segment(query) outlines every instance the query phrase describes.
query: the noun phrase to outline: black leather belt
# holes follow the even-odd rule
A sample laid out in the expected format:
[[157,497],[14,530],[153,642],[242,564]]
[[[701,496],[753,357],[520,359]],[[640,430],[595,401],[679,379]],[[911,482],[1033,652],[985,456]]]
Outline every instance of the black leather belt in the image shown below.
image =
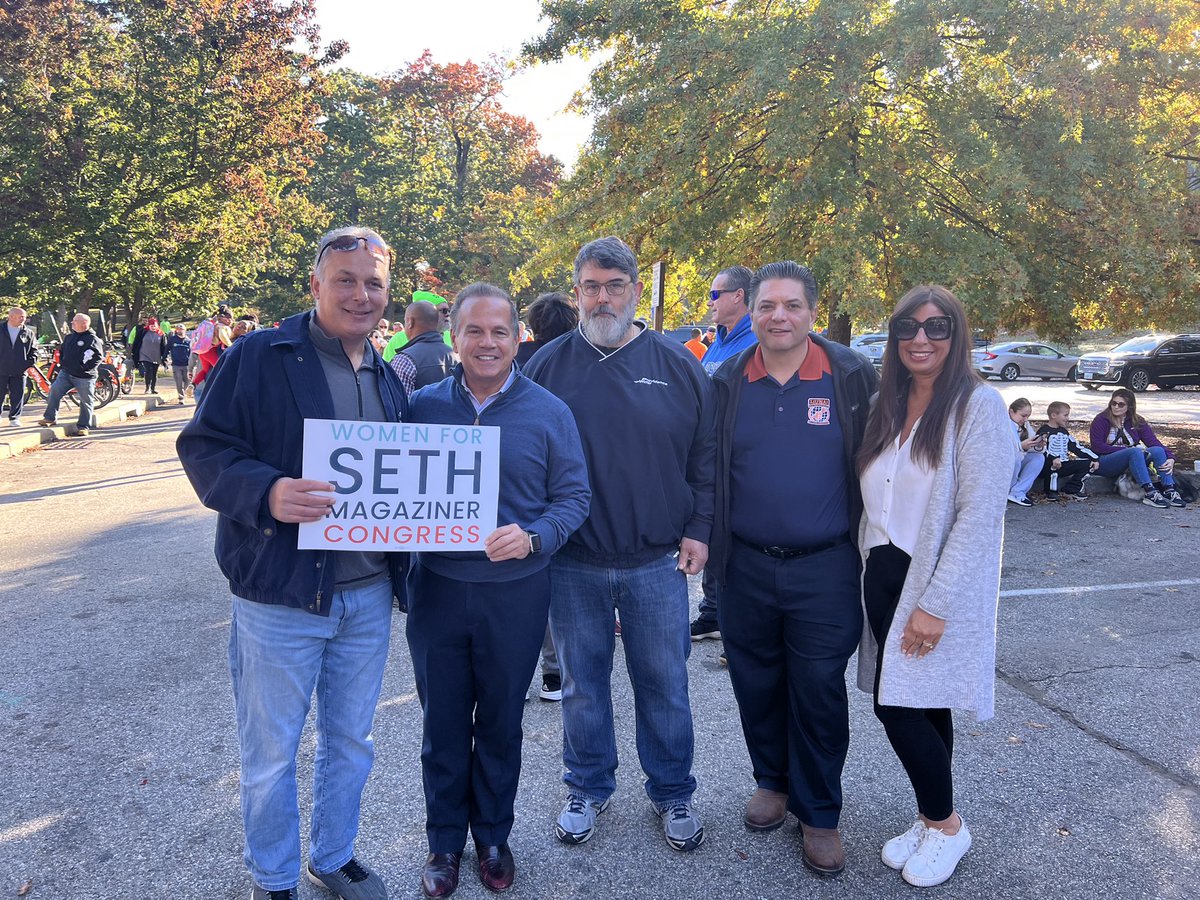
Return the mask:
[[840,536],[831,541],[803,548],[793,548],[778,546],[765,546],[747,541],[735,534],[733,536],[735,540],[747,547],[775,559],[786,560],[807,556],[850,543],[850,537],[848,533]]

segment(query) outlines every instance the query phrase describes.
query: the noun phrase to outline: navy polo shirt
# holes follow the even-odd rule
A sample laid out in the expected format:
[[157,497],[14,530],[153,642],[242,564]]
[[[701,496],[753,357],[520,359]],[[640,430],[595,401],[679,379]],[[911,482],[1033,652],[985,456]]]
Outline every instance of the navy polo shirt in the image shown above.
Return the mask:
[[832,372],[827,354],[812,340],[801,369],[781,385],[766,372],[760,347],[746,367],[744,383],[735,417],[730,468],[731,527],[734,535],[753,544],[799,548],[814,546],[837,539],[849,532],[849,484],[842,433],[836,412]]

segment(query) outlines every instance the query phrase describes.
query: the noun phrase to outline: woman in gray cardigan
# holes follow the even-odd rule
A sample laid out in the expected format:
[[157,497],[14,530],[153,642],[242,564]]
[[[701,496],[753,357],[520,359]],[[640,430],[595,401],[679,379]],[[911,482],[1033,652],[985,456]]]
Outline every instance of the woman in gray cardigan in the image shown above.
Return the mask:
[[995,632],[1005,505],[1017,453],[1007,408],[998,392],[979,381],[970,362],[970,331],[962,303],[945,287],[925,285],[911,289],[900,301],[891,319],[879,393],[868,421],[858,461],[864,505],[859,545],[864,557],[863,596],[865,619],[859,654],[859,687],[874,692],[876,713],[914,788],[919,815],[911,828],[884,844],[881,859],[911,884],[924,887],[945,882],[970,846],[971,834],[954,807],[951,763],[953,744],[952,707],[972,709],[981,721],[993,713]]

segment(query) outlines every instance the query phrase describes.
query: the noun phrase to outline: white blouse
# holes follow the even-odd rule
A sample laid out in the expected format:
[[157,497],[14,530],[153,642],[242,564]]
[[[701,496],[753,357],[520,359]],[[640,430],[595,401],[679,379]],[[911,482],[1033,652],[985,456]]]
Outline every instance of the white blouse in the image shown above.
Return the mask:
[[864,551],[890,542],[911,556],[914,551],[929,502],[934,480],[934,471],[912,460],[911,451],[914,437],[921,423],[918,419],[904,444],[900,445],[900,435],[872,461],[863,473],[860,482],[866,520]]

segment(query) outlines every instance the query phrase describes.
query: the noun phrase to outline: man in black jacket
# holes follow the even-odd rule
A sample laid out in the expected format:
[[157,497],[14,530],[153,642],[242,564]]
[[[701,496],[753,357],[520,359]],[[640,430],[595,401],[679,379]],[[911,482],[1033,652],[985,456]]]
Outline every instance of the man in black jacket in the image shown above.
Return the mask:
[[692,352],[633,320],[643,288],[633,251],[619,239],[606,236],[581,248],[573,266],[581,325],[543,347],[529,362],[525,374],[567,402],[579,428],[592,487],[590,515],[551,562],[551,628],[563,672],[563,718],[567,800],[556,825],[559,840],[574,845],[589,840],[615,789],[617,758],[610,686],[614,649],[614,607],[619,611],[627,667],[633,687],[639,760],[647,777],[645,790],[662,822],[666,842],[676,851],[693,851],[704,839],[704,828],[690,801],[697,783],[691,772],[694,742],[686,663],[691,647],[686,576],[700,573],[707,559],[713,511],[713,389]]
[[55,426],[58,409],[62,399],[72,388],[76,389],[80,405],[77,432],[77,436],[87,436],[92,425],[94,393],[98,367],[105,355],[102,340],[90,328],[90,316],[79,312],[72,320],[72,331],[63,339],[60,349],[60,366],[52,386],[45,413],[39,424],[45,427]]
[[25,325],[26,311],[19,307],[12,307],[8,312],[7,324],[0,331],[0,402],[6,392],[9,399],[9,425],[21,426],[20,417],[22,411],[26,386],[26,370],[34,364],[36,339],[31,329]]
[[822,875],[838,874],[846,864],[837,829],[842,800],[840,779],[849,741],[845,667],[861,636],[860,563],[854,540],[862,504],[854,464],[877,380],[871,365],[853,351],[811,333],[817,305],[817,283],[808,268],[789,261],[768,264],[753,275],[749,291],[751,323],[759,344],[726,361],[713,377],[718,401],[716,503],[709,568],[721,586],[718,618],[757,788],[747,804],[743,821],[754,832],[779,828],[790,809],[801,822],[804,865]]
[[450,375],[457,360],[451,348],[445,344],[441,331],[441,318],[438,307],[426,300],[417,300],[410,304],[405,313],[405,331],[410,338],[400,352],[406,355],[416,366],[415,389],[439,382]]

